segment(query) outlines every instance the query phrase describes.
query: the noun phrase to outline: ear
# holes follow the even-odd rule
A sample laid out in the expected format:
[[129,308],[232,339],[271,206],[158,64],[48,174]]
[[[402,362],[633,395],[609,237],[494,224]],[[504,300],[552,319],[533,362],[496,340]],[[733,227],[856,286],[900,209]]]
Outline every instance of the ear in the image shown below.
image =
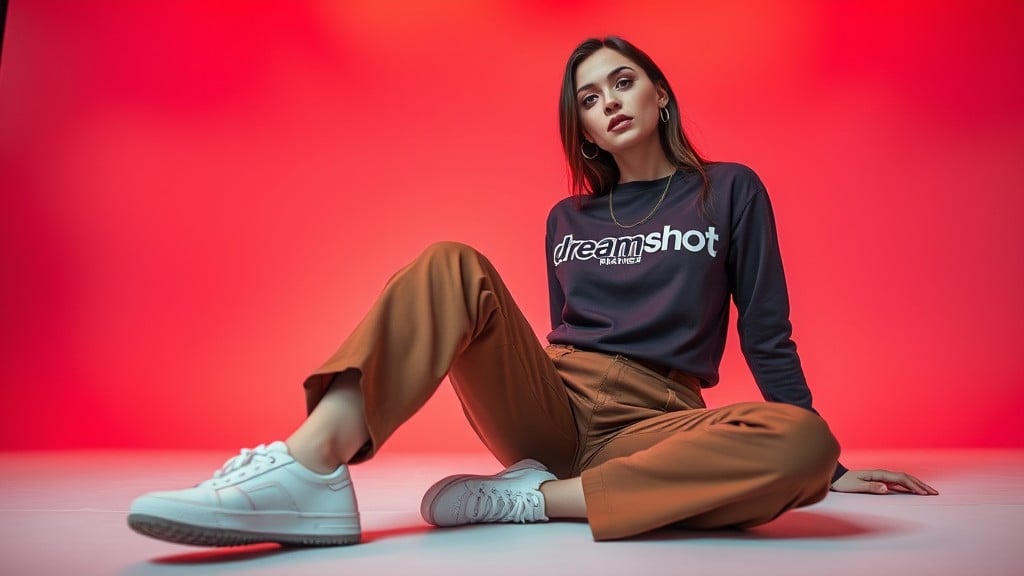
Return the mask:
[[663,107],[667,105],[669,100],[669,95],[663,84],[659,83],[656,88],[656,91],[658,95],[658,103],[659,107]]
[[594,140],[588,131],[584,130],[581,130],[584,140],[589,143],[594,143]]

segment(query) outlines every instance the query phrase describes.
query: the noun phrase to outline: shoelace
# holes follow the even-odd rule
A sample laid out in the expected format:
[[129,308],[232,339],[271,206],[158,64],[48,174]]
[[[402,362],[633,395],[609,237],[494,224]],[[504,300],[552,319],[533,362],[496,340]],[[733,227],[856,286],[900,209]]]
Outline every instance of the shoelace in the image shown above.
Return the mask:
[[214,472],[211,480],[217,480],[225,477],[229,474],[247,466],[255,460],[258,462],[267,462],[272,463],[276,460],[265,444],[261,444],[251,449],[243,448],[239,454],[227,460],[222,467]]
[[467,514],[471,523],[486,522],[513,522],[522,523],[535,521],[540,517],[541,497],[535,491],[501,490],[494,488],[486,489],[481,485],[471,496],[474,500],[468,507]]

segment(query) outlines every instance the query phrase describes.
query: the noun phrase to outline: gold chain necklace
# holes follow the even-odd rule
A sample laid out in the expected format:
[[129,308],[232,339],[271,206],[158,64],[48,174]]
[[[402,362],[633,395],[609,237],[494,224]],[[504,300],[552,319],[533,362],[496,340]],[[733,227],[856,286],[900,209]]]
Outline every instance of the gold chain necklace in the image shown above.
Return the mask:
[[609,191],[609,212],[614,223],[621,228],[628,229],[638,226],[648,221],[654,215],[665,199],[675,172],[673,172],[669,177],[664,190],[659,200],[649,214],[639,221],[632,224],[623,224],[616,218],[613,207],[613,189]]

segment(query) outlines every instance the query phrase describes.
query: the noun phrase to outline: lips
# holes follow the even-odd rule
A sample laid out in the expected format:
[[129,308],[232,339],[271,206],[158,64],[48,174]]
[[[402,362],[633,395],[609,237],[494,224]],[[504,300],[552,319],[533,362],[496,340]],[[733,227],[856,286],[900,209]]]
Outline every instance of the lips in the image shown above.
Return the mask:
[[626,115],[620,114],[612,118],[609,123],[607,129],[609,132],[614,130],[618,126],[624,122],[631,120],[633,118]]

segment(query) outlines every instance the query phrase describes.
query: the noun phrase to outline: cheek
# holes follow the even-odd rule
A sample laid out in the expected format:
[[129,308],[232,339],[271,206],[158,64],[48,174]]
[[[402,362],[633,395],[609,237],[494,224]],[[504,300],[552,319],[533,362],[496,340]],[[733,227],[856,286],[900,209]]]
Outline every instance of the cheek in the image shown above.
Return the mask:
[[587,135],[592,139],[599,139],[604,131],[601,125],[602,122],[606,122],[592,109],[582,111],[580,115],[581,125],[584,132]]
[[647,86],[641,86],[630,94],[629,103],[637,112],[648,112],[652,109],[657,112],[658,104],[658,96],[657,92],[653,87]]

